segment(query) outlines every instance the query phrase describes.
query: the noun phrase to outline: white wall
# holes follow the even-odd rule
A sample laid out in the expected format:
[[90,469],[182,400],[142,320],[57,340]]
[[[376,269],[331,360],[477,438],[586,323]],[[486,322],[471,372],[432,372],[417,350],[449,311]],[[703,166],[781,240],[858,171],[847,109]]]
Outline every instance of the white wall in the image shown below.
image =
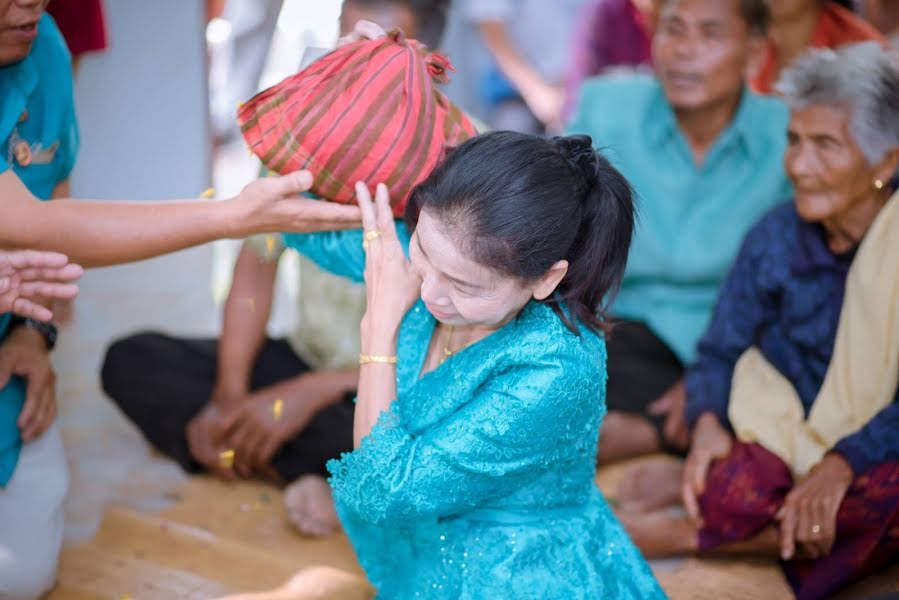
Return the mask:
[[105,0],[109,45],[107,52],[84,57],[76,77],[76,106],[81,127],[82,147],[72,179],[74,197],[137,199],[195,197],[210,185],[211,174],[205,39],[205,6],[203,0]]

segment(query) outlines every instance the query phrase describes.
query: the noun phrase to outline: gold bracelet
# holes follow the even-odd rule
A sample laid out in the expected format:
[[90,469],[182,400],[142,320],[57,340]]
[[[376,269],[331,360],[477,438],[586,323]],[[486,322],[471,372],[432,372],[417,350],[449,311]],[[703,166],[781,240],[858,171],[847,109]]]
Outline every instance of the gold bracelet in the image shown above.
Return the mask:
[[386,364],[397,364],[397,355],[389,356],[360,354],[359,359],[359,364],[362,365],[375,363]]

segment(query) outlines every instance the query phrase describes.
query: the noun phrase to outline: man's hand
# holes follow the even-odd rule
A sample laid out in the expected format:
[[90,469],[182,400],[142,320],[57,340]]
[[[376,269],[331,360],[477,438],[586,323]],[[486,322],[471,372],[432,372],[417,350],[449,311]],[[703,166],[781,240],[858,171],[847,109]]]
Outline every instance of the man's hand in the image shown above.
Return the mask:
[[340,399],[344,392],[339,381],[335,382],[332,371],[308,372],[260,390],[251,394],[239,404],[235,410],[229,411],[223,422],[224,433],[228,447],[235,450],[235,469],[240,476],[248,477],[254,473],[269,475],[271,471],[271,459],[285,443],[302,431],[318,411]]
[[562,130],[562,111],[564,104],[564,90],[560,87],[552,86],[541,81],[532,83],[527,89],[521,89],[522,96],[531,111],[545,126],[555,131]]
[[704,493],[708,471],[711,463],[715,460],[727,457],[732,449],[734,438],[721,424],[715,415],[710,413],[706,413],[701,416],[694,429],[692,445],[685,463],[682,488],[682,498],[688,514],[699,526],[702,521],[698,499]]
[[75,283],[83,273],[82,267],[70,263],[65,255],[49,252],[41,252],[28,250],[18,251],[0,251],[0,312],[13,312],[19,315],[41,321],[50,321],[53,317],[52,312],[37,302],[40,298],[57,299],[70,299],[77,295],[78,289]]
[[653,416],[666,415],[662,433],[668,445],[680,449],[685,449],[689,443],[689,432],[685,418],[686,390],[683,380],[681,379],[658,399],[648,407],[648,412]]
[[23,442],[30,442],[46,431],[54,421],[57,412],[55,394],[56,377],[51,364],[45,341],[39,333],[23,327],[13,329],[0,346],[0,388],[6,387],[12,375],[26,379],[26,399],[17,423]]
[[358,228],[361,224],[361,215],[359,207],[299,197],[300,193],[309,190],[313,182],[313,175],[306,170],[282,176],[257,179],[246,186],[235,199],[227,201],[235,212],[236,223],[232,230],[236,232],[243,232],[243,237],[260,232],[314,232]]
[[212,472],[226,479],[232,480],[236,477],[232,465],[225,463],[221,460],[221,454],[229,449],[222,442],[222,410],[213,402],[209,402],[188,424],[186,428],[186,435],[189,449],[192,457],[200,464]]

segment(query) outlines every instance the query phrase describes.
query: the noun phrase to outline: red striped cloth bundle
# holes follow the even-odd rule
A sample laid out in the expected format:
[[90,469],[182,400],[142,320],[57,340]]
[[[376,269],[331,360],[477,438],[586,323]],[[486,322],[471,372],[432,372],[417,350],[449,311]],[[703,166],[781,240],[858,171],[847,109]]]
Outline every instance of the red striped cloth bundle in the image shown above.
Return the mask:
[[366,182],[371,188],[382,182],[388,186],[395,215],[400,216],[414,186],[426,178],[450,148],[459,145],[477,132],[469,119],[437,89],[437,84],[448,81],[446,71],[453,69],[445,57],[431,52],[414,40],[407,40],[398,30],[376,39],[358,41],[341,47],[319,59],[307,68],[257,95],[239,108],[238,121],[247,144],[269,170],[282,173],[308,168],[315,178],[311,192],[325,199],[342,203],[355,203],[354,185],[358,181]]

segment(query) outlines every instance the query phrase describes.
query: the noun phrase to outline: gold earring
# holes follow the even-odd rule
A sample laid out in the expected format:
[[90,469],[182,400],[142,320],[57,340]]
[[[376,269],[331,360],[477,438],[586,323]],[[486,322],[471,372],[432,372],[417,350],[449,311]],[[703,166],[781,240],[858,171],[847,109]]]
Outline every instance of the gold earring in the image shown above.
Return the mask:
[[873,183],[875,189],[878,190],[882,190],[884,187],[884,183],[881,179],[876,179]]

